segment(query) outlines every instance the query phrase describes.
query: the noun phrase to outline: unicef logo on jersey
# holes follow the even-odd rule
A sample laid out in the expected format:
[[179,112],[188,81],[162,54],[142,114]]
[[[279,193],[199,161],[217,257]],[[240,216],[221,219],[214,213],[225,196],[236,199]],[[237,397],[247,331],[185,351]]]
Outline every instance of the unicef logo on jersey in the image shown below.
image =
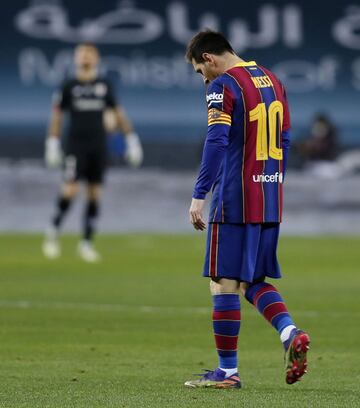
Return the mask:
[[214,92],[206,96],[206,100],[209,108],[212,104],[222,103],[223,101],[224,96],[222,93],[218,93]]
[[263,183],[283,183],[283,173],[276,172],[275,174],[269,175],[262,174],[254,175],[252,176],[253,182],[258,183],[262,182]]

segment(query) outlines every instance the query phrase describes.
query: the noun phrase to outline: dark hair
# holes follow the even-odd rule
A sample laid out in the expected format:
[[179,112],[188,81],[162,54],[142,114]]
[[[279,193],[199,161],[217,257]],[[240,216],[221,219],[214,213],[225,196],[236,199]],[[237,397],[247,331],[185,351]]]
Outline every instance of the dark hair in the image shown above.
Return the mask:
[[190,41],[187,48],[185,56],[188,62],[192,62],[193,58],[197,63],[205,62],[202,56],[203,53],[209,53],[217,55],[221,55],[227,52],[234,54],[234,51],[230,44],[223,34],[207,29],[196,34]]

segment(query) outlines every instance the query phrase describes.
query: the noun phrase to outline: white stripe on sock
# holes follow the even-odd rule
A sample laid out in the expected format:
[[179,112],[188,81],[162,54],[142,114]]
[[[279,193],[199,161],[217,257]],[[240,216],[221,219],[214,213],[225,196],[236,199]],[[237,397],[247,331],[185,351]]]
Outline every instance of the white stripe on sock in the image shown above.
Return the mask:
[[280,339],[282,343],[289,339],[290,334],[293,329],[296,329],[296,326],[292,325],[288,325],[290,326],[285,327],[282,331],[280,335]]
[[226,373],[225,378],[227,378],[237,373],[238,371],[237,367],[235,368],[227,369],[229,368],[223,368],[219,367],[220,369]]

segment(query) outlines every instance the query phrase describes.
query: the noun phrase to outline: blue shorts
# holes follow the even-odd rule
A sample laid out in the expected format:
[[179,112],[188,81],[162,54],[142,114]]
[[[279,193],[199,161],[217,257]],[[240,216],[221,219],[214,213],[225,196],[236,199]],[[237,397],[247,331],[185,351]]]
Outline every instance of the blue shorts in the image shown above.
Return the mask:
[[276,256],[280,224],[276,223],[250,224],[229,224],[209,223],[206,255],[203,276],[217,279],[224,278],[233,279],[246,282],[252,282],[265,277],[277,278],[281,278],[280,268]]

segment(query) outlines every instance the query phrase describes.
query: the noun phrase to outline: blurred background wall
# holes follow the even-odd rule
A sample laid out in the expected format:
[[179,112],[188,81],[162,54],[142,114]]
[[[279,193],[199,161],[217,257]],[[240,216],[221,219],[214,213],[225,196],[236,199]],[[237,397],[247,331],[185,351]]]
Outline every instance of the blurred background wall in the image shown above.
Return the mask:
[[[1,157],[41,157],[52,92],[72,70],[72,50],[75,44],[82,41],[91,41],[98,45],[103,55],[102,71],[116,82],[118,96],[134,121],[148,151],[146,163],[168,165],[179,167],[193,167],[199,158],[194,153],[204,137],[206,121],[203,84],[184,59],[184,50],[189,39],[199,28],[208,27],[220,30],[228,36],[236,51],[245,59],[252,59],[272,69],[286,85],[292,109],[294,137],[302,136],[315,113],[320,111],[330,115],[340,130],[342,146],[349,147],[359,144],[360,117],[359,113],[360,69],[360,6],[351,0],[333,1],[251,1],[251,8],[247,2],[221,1],[120,1],[113,0],[41,1],[15,0],[2,7],[0,35],[2,39],[0,137]],[[164,149],[162,154],[157,151],[160,146]]]
[[[166,1],[66,0],[15,0],[2,5],[0,32],[1,41],[0,154],[1,159],[0,180],[3,186],[2,205],[11,208],[14,213],[0,224],[2,230],[25,229],[41,229],[40,224],[26,217],[25,224],[18,222],[20,214],[33,202],[33,213],[39,212],[39,220],[46,210],[40,210],[39,202],[50,211],[58,183],[57,175],[46,173],[43,168],[31,171],[23,165],[24,159],[41,162],[52,94],[59,84],[72,73],[72,51],[77,42],[88,41],[98,44],[102,55],[102,73],[112,79],[116,87],[118,99],[123,103],[145,145],[145,170],[138,173],[139,186],[134,198],[144,190],[144,172],[155,184],[164,174],[163,169],[178,170],[162,182],[165,186],[178,181],[181,186],[185,213],[206,130],[206,109],[204,101],[204,87],[200,78],[184,60],[185,47],[191,36],[201,28],[207,27],[222,31],[228,38],[239,55],[247,60],[253,60],[273,70],[286,85],[292,114],[294,146],[290,164],[295,169],[301,169],[305,159],[296,143],[311,135],[314,116],[323,114],[336,130],[338,152],[351,151],[360,147],[360,4],[351,0],[333,1],[281,0],[264,2],[257,0],[250,2],[224,0],[220,2],[199,0]],[[345,216],[353,233],[359,231],[353,220],[360,215],[359,181],[355,171],[348,176],[345,182],[338,182],[339,166],[320,170],[320,175],[337,181],[327,181],[328,186],[319,192],[319,181],[314,181],[313,174],[289,173],[289,185],[295,186],[287,195],[289,204],[286,208],[298,215],[310,209],[314,217],[301,220],[292,230],[307,232],[318,221],[324,227],[335,218],[326,211],[340,211],[338,228]],[[112,141],[109,146],[114,155],[122,148]],[[166,189],[162,194],[172,194],[169,207],[177,191]],[[360,166],[356,155],[352,158],[355,170]],[[150,167],[161,169],[156,173],[152,173]],[[115,228],[108,215],[110,229]],[[324,213],[327,218],[319,220]],[[47,182],[51,190],[45,188]]]

